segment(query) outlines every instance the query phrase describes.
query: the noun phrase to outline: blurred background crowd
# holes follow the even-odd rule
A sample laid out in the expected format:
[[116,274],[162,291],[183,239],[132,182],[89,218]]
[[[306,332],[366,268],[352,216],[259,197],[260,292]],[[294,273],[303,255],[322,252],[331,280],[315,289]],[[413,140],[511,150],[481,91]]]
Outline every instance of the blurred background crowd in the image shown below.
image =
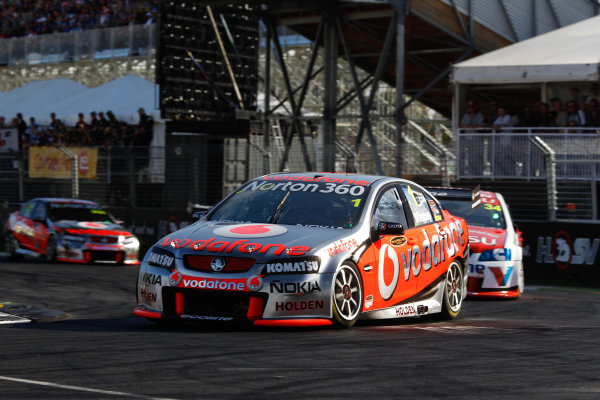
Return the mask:
[[155,22],[159,0],[138,1],[128,0],[115,1],[99,0],[0,0],[0,38],[20,37],[54,33],[58,33],[119,26],[126,26],[130,24],[147,24]]
[[78,122],[73,126],[65,126],[61,120],[57,118],[53,112],[50,116],[51,122],[46,126],[42,126],[36,123],[35,118],[31,116],[27,122],[20,112],[9,123],[4,116],[0,116],[0,129],[11,128],[17,129],[19,140],[19,150],[25,150],[30,146],[102,146],[106,147],[115,146],[149,146],[151,142],[154,122],[151,116],[146,113],[142,107],[138,111],[139,123],[134,125],[117,120],[112,111],[102,112],[91,112],[88,118],[80,112]]

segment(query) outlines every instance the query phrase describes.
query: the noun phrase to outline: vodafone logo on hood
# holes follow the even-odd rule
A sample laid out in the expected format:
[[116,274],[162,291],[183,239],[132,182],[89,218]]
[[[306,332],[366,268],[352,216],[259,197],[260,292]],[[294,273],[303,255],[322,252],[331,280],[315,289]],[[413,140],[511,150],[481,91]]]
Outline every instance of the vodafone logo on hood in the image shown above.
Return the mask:
[[504,244],[506,235],[506,231],[494,228],[474,227],[468,227],[469,234],[469,240],[472,253],[479,253],[491,249],[504,247]]
[[280,225],[264,224],[238,224],[236,225],[229,225],[217,228],[213,231],[216,235],[235,238],[258,238],[271,237],[281,235],[287,232],[287,228]]

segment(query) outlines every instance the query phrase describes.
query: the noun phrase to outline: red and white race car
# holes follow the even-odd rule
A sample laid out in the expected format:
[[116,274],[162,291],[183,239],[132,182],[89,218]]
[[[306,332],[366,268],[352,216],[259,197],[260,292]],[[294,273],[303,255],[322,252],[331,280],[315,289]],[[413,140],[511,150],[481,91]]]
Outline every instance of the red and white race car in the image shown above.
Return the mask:
[[439,199],[444,207],[454,215],[460,216],[466,220],[468,227],[471,253],[469,261],[469,271],[467,289],[468,296],[511,298],[518,298],[524,289],[523,253],[521,232],[513,224],[509,209],[504,199],[500,193],[475,190],[447,188],[429,188],[430,192]]
[[24,203],[19,210],[11,214],[6,225],[6,245],[7,251],[13,259],[27,255],[44,258],[50,262],[56,260],[83,263],[94,262],[124,264],[139,264],[138,255],[140,244],[137,238],[116,222],[112,216],[97,203],[85,200],[57,198],[37,198]]
[[466,221],[443,210],[438,201],[419,185],[402,179],[379,176],[311,172],[267,175],[252,180],[233,192],[197,222],[162,239],[152,246],[142,261],[138,278],[136,315],[156,321],[248,321],[261,326],[299,326],[336,325],[349,328],[359,319],[379,319],[413,317],[435,314],[451,319],[459,314],[466,291],[467,262],[469,251]]

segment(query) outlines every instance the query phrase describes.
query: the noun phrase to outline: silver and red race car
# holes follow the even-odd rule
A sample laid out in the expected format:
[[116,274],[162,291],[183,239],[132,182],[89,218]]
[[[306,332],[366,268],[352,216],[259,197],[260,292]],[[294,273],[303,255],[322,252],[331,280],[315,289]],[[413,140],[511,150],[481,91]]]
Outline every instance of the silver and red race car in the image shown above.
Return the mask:
[[[429,188],[429,191],[441,201],[442,205],[454,215],[460,216],[465,219],[468,225],[471,254],[469,261],[468,296],[511,298],[518,298],[524,289],[523,253],[521,232],[514,226],[508,206],[500,193],[486,191],[448,188]],[[480,199],[474,203],[471,201],[474,196]]]
[[12,259],[25,255],[43,257],[48,261],[63,261],[83,263],[94,262],[124,264],[139,264],[138,256],[140,244],[137,238],[121,226],[97,203],[85,200],[58,198],[37,198],[23,204],[19,210],[10,215],[6,225],[6,248]]
[[182,320],[217,321],[248,320],[259,326],[314,326],[334,324],[350,328],[359,318],[368,319],[413,317],[437,313],[448,319],[459,315],[465,295],[469,253],[467,228],[464,220],[449,214],[429,192],[411,181],[388,177],[325,173],[281,173],[256,178],[229,195],[195,223],[160,240],[148,251],[141,264],[137,287],[137,307],[134,314],[156,321]]

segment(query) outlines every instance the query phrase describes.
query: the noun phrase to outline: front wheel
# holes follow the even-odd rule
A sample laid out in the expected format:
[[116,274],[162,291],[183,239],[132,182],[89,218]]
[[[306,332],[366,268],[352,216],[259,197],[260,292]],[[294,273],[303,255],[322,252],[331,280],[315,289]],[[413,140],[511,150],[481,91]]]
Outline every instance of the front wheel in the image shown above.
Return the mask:
[[45,258],[46,261],[51,263],[55,261],[56,260],[57,250],[57,244],[56,239],[52,235],[48,240],[46,247],[46,251]]
[[357,267],[353,264],[345,263],[335,273],[334,278],[332,296],[332,303],[333,321],[338,327],[349,328],[353,326],[357,320],[361,310],[363,294],[362,284]]
[[448,269],[444,283],[443,301],[442,305],[441,318],[447,320],[456,318],[460,312],[462,306],[464,285],[463,268],[459,261],[453,260]]
[[11,260],[18,260],[22,258],[22,254],[16,253],[19,248],[19,243],[16,238],[13,234],[9,232],[6,236],[6,249],[9,254]]

